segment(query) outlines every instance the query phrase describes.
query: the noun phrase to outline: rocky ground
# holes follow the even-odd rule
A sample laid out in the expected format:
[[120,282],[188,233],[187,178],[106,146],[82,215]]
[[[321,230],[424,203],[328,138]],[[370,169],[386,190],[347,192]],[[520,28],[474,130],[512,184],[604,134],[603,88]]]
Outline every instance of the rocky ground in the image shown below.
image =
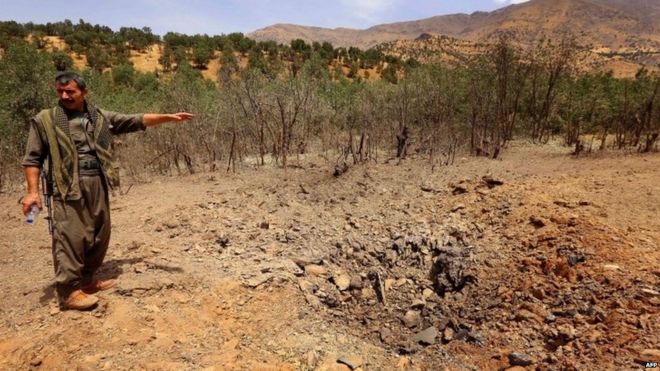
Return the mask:
[[112,199],[113,241],[101,275],[119,279],[116,289],[100,294],[101,304],[89,312],[58,311],[54,298],[49,240],[44,221],[28,227],[19,213],[18,193],[0,195],[0,293],[0,369],[106,369],[163,370],[198,369],[283,370],[594,369],[644,369],[644,362],[660,362],[660,267],[660,155],[609,154],[573,159],[567,149],[556,146],[535,147],[519,144],[507,150],[501,160],[462,158],[452,166],[431,168],[425,160],[412,158],[401,163],[356,165],[336,179],[325,160],[308,159],[301,168],[244,170],[237,174],[208,173],[178,178],[162,178],[131,186],[127,179],[122,193]]

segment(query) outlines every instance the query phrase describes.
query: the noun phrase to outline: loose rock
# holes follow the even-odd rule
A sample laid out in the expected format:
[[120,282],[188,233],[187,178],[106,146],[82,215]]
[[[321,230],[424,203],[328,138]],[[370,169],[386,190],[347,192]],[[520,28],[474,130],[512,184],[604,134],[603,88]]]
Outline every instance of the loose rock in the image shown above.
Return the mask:
[[340,357],[337,361],[338,363],[343,364],[347,366],[352,370],[354,370],[362,366],[363,364],[363,359],[358,356],[352,355],[354,356],[346,356]]
[[350,288],[352,289],[359,290],[363,288],[365,286],[364,285],[360,276],[352,276],[350,280]]
[[306,265],[304,268],[306,274],[314,276],[326,276],[328,272],[326,268],[322,266],[313,264],[309,264],[311,265]]
[[423,300],[415,299],[411,305],[411,308],[416,309],[421,309],[425,307],[426,305],[426,304]]
[[410,311],[407,311],[403,318],[403,323],[404,323],[406,327],[411,328],[418,326],[421,322],[422,320],[421,315],[419,311],[412,310],[408,310]]
[[534,216],[532,216],[529,218],[530,224],[537,228],[541,228],[547,225],[547,221],[540,217]]
[[516,353],[514,352],[509,354],[508,359],[509,359],[509,363],[513,366],[528,366],[532,364],[533,363],[530,357],[526,355],[521,353]]
[[454,332],[452,328],[448,326],[445,329],[443,332],[443,339],[445,342],[449,342],[453,340],[454,338]]
[[435,344],[437,335],[438,335],[438,331],[436,327],[432,326],[414,335],[412,339],[414,343],[419,343],[423,345],[431,345]]
[[435,293],[433,290],[427,288],[423,290],[422,295],[425,301],[431,298]]
[[464,194],[468,192],[467,188],[466,187],[461,185],[458,185],[453,187],[452,194],[455,195]]
[[344,291],[348,289],[350,287],[351,283],[351,279],[348,275],[341,271],[337,271],[333,276],[333,281],[337,287],[340,291]]
[[488,175],[482,177],[483,182],[486,184],[488,188],[493,188],[497,186],[503,185],[504,183],[502,180],[494,178],[494,177]]

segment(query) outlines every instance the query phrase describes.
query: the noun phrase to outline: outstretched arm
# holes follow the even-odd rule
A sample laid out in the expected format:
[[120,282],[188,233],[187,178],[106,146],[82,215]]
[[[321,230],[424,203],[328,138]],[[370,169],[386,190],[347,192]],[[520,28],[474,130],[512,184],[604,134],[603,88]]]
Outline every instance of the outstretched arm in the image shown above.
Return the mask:
[[184,112],[178,112],[180,113],[169,114],[147,113],[143,115],[143,124],[147,127],[151,127],[159,125],[163,123],[170,122],[188,121],[194,118],[196,116],[190,113]]

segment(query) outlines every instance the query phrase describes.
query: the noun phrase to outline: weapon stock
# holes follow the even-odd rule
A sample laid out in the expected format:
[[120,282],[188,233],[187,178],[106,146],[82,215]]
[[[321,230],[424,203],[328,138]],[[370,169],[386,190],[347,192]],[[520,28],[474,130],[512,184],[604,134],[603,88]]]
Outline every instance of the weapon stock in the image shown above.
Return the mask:
[[45,176],[45,171],[41,170],[41,176],[42,190],[45,204],[47,208],[47,212],[48,214],[46,218],[48,222],[48,226],[49,234],[52,235],[53,233],[52,209],[51,205],[52,187],[52,182],[48,180],[46,174]]

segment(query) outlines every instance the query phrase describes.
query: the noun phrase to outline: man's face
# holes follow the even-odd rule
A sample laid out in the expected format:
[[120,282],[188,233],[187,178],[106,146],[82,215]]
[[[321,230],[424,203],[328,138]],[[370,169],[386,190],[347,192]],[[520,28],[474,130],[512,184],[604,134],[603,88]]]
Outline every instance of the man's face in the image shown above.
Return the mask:
[[81,91],[77,84],[73,79],[66,84],[56,83],[56,90],[59,97],[60,102],[66,109],[74,111],[83,111],[84,107],[84,102],[87,91]]

